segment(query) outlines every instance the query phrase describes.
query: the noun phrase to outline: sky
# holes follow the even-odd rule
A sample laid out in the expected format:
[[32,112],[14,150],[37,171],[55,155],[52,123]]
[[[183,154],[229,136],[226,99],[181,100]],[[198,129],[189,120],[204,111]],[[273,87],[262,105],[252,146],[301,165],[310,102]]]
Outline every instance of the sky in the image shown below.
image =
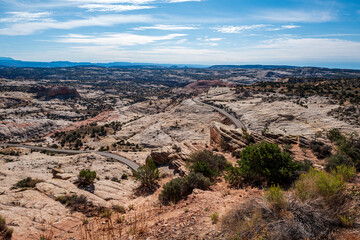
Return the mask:
[[347,68],[360,69],[360,0],[241,0],[60,0],[0,0],[0,57],[9,57],[20,60],[31,61],[118,62],[193,64],[213,65],[218,64],[269,64]]

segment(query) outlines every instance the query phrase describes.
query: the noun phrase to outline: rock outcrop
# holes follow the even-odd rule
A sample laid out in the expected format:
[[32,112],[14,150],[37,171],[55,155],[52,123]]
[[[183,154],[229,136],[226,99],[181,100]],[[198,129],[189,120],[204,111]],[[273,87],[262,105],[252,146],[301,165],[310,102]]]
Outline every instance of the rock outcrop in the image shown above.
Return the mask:
[[65,86],[46,87],[44,86],[37,86],[32,88],[28,91],[31,92],[36,93],[36,97],[39,98],[44,98],[47,100],[55,98],[65,99],[72,98],[76,98],[80,97],[80,96],[76,89]]
[[183,143],[175,145],[174,145],[170,147],[170,146],[155,150],[153,150],[147,158],[146,161],[147,161],[151,158],[155,163],[157,166],[161,166],[168,165],[174,168],[180,175],[184,175],[188,174],[189,170],[185,167],[186,163],[187,158],[188,159],[192,152],[199,150],[199,149],[192,145],[188,143]]
[[[210,126],[210,143],[218,145],[225,150],[229,150],[233,151],[240,148],[240,149],[245,147],[251,143],[255,143],[261,141],[263,141],[280,144],[294,144],[298,142],[298,137],[285,136],[281,135],[271,134],[260,134],[256,132],[246,131],[240,129],[236,129],[232,126],[228,126],[218,122],[212,122]],[[307,145],[309,141],[306,141],[306,139],[302,139],[302,144]]]

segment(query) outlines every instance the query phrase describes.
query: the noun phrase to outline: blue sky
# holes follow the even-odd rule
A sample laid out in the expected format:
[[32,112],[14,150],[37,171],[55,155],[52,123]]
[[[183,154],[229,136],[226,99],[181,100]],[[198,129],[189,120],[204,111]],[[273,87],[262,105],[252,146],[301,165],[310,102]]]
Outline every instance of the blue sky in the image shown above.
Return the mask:
[[287,64],[291,65],[354,68],[360,69],[360,1],[302,0],[158,0],[0,0],[0,56],[9,57],[22,60],[47,61],[79,61],[102,62],[123,61],[132,62],[207,64]]

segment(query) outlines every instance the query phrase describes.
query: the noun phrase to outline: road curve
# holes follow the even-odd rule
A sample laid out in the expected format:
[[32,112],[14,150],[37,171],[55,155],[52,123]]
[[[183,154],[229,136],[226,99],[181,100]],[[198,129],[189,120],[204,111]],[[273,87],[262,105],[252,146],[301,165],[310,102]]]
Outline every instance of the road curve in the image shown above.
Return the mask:
[[137,170],[139,166],[138,164],[117,154],[106,152],[92,151],[72,150],[60,149],[44,147],[33,146],[29,145],[19,144],[4,143],[0,143],[0,146],[9,147],[16,147],[25,148],[42,151],[49,151],[58,153],[71,154],[92,153],[94,153],[102,156],[111,158],[116,160],[128,166],[133,170]]
[[235,117],[224,110],[206,103],[200,101],[198,97],[194,98],[193,97],[193,101],[199,104],[201,104],[209,107],[217,111],[221,114],[226,117],[232,121],[236,128],[246,129],[246,128],[245,124]]

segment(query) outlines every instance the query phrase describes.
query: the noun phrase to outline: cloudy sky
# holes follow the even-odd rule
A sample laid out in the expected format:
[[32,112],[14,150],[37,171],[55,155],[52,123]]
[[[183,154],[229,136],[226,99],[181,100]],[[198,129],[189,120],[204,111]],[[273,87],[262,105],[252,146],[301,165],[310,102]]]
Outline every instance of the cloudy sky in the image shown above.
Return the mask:
[[24,60],[47,61],[79,61],[102,62],[123,61],[130,62],[212,64],[282,64],[353,68],[360,69],[360,1],[330,0],[181,0],[17,0],[0,0],[0,56]]

